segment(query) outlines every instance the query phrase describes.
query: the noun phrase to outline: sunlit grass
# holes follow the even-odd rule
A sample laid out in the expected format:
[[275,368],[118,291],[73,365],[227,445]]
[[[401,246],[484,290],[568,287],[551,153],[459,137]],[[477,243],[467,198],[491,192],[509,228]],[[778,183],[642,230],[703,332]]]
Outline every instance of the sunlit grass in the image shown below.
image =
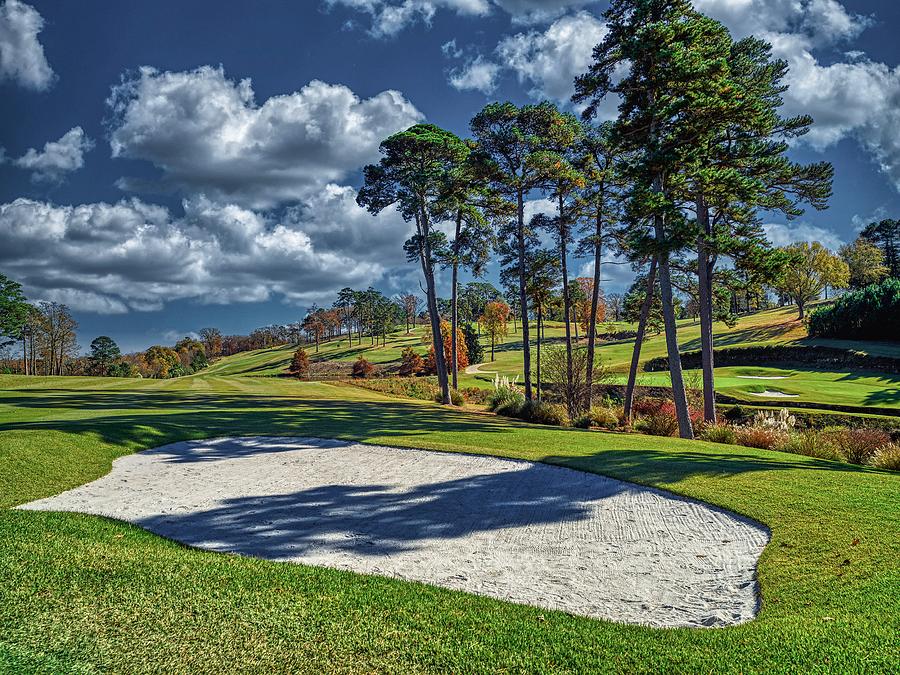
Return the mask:
[[773,535],[758,568],[764,601],[759,619],[743,626],[716,630],[655,630],[594,621],[411,583],[190,550],[124,524],[82,515],[0,510],[0,672],[101,670],[182,672],[235,670],[354,671],[701,671],[897,671],[896,635],[900,627],[900,520],[897,513],[900,478],[895,474],[760,450],[640,436],[542,428],[411,401],[394,400],[354,387],[208,374],[168,381],[0,377],[0,505],[8,506],[58,492],[106,473],[117,456],[176,440],[235,434],[309,435],[546,461],[670,489],[743,513],[770,526]]

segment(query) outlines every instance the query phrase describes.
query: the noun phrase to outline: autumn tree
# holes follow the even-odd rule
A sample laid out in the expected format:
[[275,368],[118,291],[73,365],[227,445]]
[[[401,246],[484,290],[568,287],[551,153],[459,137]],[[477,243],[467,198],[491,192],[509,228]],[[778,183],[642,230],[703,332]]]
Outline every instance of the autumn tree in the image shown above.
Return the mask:
[[847,264],[849,272],[849,288],[858,289],[879,282],[889,274],[889,268],[884,264],[885,258],[883,250],[864,237],[858,237],[853,243],[844,245],[839,249],[838,253],[842,260]]
[[[579,289],[578,302],[575,302],[581,328],[589,340],[592,329],[591,321],[594,320],[593,331],[596,332],[596,326],[606,321],[606,305],[603,291],[595,288],[594,279],[590,277],[580,277],[575,280]],[[597,301],[594,300],[595,290],[597,291]],[[596,310],[593,308],[596,301]]]
[[198,333],[200,339],[204,344],[206,356],[210,359],[216,358],[222,354],[223,342],[223,336],[219,329],[212,327],[202,328]]
[[299,347],[294,353],[288,371],[289,374],[299,379],[305,378],[309,374],[310,366],[310,362],[308,354],[303,347]]
[[797,306],[800,320],[805,319],[805,308],[809,302],[819,299],[826,287],[845,288],[849,284],[850,272],[848,264],[818,242],[797,242],[781,249],[789,256],[789,263],[777,285],[778,290],[790,297]]
[[[456,351],[455,357],[459,367],[466,368],[469,364],[467,349],[465,340],[461,330],[457,327],[456,332],[456,339],[454,340],[452,336],[452,326],[450,322],[446,320],[440,321],[441,340],[443,347],[442,352],[447,363],[450,363],[454,357],[453,353],[454,347]],[[426,331],[425,341],[432,343],[425,361],[425,371],[429,373],[435,373],[437,368],[437,364],[433,342],[430,335]]]
[[154,345],[147,349],[144,354],[144,360],[150,377],[160,379],[164,379],[176,376],[181,365],[179,357],[176,351],[172,348],[158,345]]
[[496,300],[488,303],[478,321],[482,331],[487,335],[491,342],[491,361],[494,361],[495,355],[495,346],[497,341],[507,336],[508,332],[508,320],[510,312],[509,306],[505,302]]
[[406,347],[401,354],[401,362],[399,370],[399,375],[406,377],[418,375],[425,369],[425,363],[420,354],[411,347]]

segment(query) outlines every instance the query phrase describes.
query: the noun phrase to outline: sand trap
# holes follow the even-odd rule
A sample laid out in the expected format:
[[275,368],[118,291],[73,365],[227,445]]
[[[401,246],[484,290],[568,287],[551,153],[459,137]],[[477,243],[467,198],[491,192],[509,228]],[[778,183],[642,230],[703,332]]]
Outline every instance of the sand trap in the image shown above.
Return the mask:
[[747,392],[754,396],[760,397],[777,398],[796,398],[800,395],[790,394],[779,391],[766,390],[762,392]]
[[372,446],[317,439],[255,437],[178,443],[117,459],[109,475],[65,493],[19,507],[24,509],[86,512],[129,521],[161,535],[199,548],[401,578],[591,617],[658,626],[723,626],[751,620],[759,605],[754,567],[769,535],[764,527],[719,509],[660,491],[560,467],[487,457]]
[[738,378],[743,379],[766,380],[776,380],[787,379],[791,376],[752,376],[746,375],[740,376],[739,374]]

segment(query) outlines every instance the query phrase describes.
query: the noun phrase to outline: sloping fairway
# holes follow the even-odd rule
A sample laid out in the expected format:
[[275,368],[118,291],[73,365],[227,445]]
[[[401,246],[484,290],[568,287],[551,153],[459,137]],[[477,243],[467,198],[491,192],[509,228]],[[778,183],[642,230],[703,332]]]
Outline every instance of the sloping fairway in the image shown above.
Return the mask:
[[58,493],[108,473],[114,457],[179,440],[231,435],[299,435],[540,460],[668,489],[736,511],[770,526],[772,538],[759,563],[763,607],[757,619],[741,626],[715,630],[643,628],[580,618],[412,583],[192,550],[125,524],[84,515],[0,510],[0,672],[153,672],[290,671],[298,672],[541,671],[766,671],[897,672],[900,667],[900,475],[780,453],[670,439],[534,427],[494,417],[443,409],[437,405],[390,399],[351,387],[223,375],[224,359],[217,371],[171,381],[0,377],[0,506],[7,507]]

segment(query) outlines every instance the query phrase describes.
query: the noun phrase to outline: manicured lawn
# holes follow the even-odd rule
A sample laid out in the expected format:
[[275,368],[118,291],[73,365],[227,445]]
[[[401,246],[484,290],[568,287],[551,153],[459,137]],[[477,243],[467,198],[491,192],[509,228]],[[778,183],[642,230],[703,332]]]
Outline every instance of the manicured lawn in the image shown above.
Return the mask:
[[[741,367],[716,368],[716,391],[752,404],[767,401],[783,402],[787,407],[796,402],[849,406],[900,408],[900,375],[860,371],[856,372],[834,372],[809,369],[797,370],[787,370],[775,368]],[[668,372],[640,373],[638,384],[652,386],[671,386]],[[689,384],[699,383],[700,370],[685,371],[685,376]],[[767,391],[775,391],[790,395],[790,399],[754,395]],[[624,384],[628,379],[624,375],[615,377],[612,381]]]
[[0,672],[289,670],[298,672],[371,671],[654,671],[898,671],[900,620],[900,475],[768,451],[649,437],[533,427],[498,418],[443,409],[435,405],[390,399],[352,387],[224,375],[225,359],[218,371],[173,381],[0,377],[0,506],[7,507],[69,488],[105,474],[117,456],[176,440],[232,434],[274,434],[337,437],[377,443],[542,460],[668,489],[735,510],[769,525],[773,535],[758,568],[764,603],[758,619],[742,626],[718,630],[652,629],[589,620],[411,583],[192,550],[124,524],[89,516],[0,510]]

